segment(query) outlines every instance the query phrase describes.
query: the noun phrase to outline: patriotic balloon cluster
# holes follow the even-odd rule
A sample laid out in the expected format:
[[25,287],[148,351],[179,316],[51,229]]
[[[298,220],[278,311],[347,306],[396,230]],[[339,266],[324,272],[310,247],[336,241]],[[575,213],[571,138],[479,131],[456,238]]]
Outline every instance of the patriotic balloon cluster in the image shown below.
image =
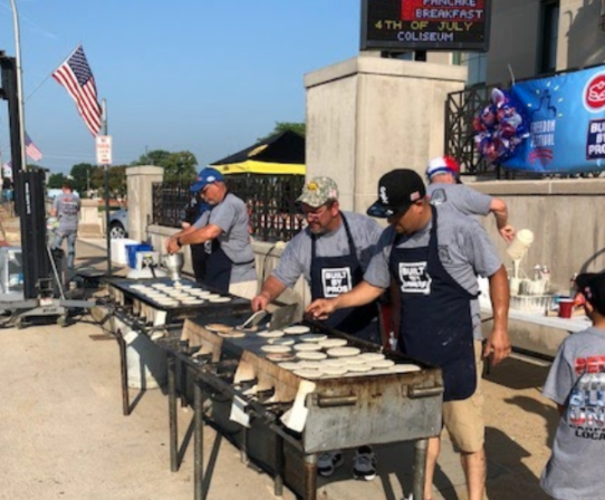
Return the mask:
[[496,163],[504,161],[514,156],[517,148],[529,136],[528,121],[521,115],[522,107],[517,104],[510,93],[503,90],[493,89],[490,102],[474,120],[473,125],[475,132],[475,145],[480,154],[491,163]]

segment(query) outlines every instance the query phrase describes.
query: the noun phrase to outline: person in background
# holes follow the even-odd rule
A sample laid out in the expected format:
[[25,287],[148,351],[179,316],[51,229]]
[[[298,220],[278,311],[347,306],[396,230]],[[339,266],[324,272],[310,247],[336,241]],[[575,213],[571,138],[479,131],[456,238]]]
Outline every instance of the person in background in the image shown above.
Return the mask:
[[460,166],[456,160],[448,156],[439,156],[429,161],[426,170],[426,175],[429,182],[427,193],[433,205],[447,204],[466,215],[478,215],[485,216],[490,213],[494,214],[498,230],[503,239],[509,244],[515,237],[515,228],[508,223],[508,211],[506,203],[501,199],[484,194],[460,183]]
[[543,389],[543,395],[555,401],[560,416],[553,444],[552,454],[541,477],[541,487],[551,497],[558,500],[576,500],[604,498],[605,486],[605,477],[601,460],[605,452],[605,273],[583,273],[576,278],[576,286],[579,294],[583,295],[585,313],[592,322],[592,326],[567,337],[560,346]]
[[[210,209],[211,206],[201,200],[198,193],[195,193],[185,210],[184,218],[181,224],[182,229],[186,229],[194,225],[204,212]],[[203,283],[205,279],[207,254],[203,243],[190,245],[192,267],[196,282]]]
[[169,253],[177,253],[183,245],[204,244],[207,255],[205,283],[223,293],[229,293],[246,298],[252,298],[257,292],[257,278],[254,255],[249,237],[249,220],[247,208],[243,200],[229,192],[223,176],[217,169],[206,168],[200,171],[195,183],[191,187],[191,192],[199,194],[204,202],[210,205],[210,210],[206,211],[193,225],[177,233],[166,241],[166,248]]
[[[302,275],[310,286],[312,299],[336,296],[351,289],[361,281],[381,232],[379,225],[366,215],[340,211],[337,183],[329,177],[315,177],[305,184],[301,196],[296,200],[301,204],[308,226],[300,232],[288,243],[276,267],[264,283],[260,292],[252,301],[252,310],[266,309],[268,304],[277,298],[289,287],[293,287]],[[377,316],[379,306],[374,302],[362,307],[342,310],[325,321],[325,325],[374,343],[381,344]],[[355,477],[371,480],[376,476],[376,459],[370,447],[364,446],[357,450],[352,471]],[[341,450],[321,454],[318,460],[318,472],[323,476],[331,476],[337,467],[343,464]]]
[[4,177],[2,181],[2,198],[4,203],[7,204],[7,210],[11,211],[10,206],[13,199],[13,183],[10,177]]
[[[508,332],[509,289],[506,271],[486,233],[477,220],[439,206],[434,208],[428,201],[423,180],[414,170],[400,169],[385,174],[378,183],[378,199],[368,210],[368,215],[387,218],[390,225],[383,232],[363,280],[351,291],[332,299],[315,300],[306,310],[319,320],[342,308],[358,307],[374,300],[394,283],[399,295],[399,347],[405,355],[442,368],[444,387],[443,423],[461,453],[461,461],[465,473],[469,500],[484,500],[486,465],[484,447],[483,395],[479,383],[481,376],[482,356],[493,355],[492,364],[497,364],[510,354],[511,348]],[[476,299],[478,288],[476,275],[488,276],[494,317],[493,328],[483,350],[479,308]],[[428,439],[424,500],[432,499],[432,483],[440,446],[440,436]]]
[[79,196],[73,192],[73,188],[70,182],[68,181],[62,185],[62,193],[56,196],[53,201],[50,215],[57,218],[57,226],[55,232],[55,241],[51,248],[61,248],[64,240],[67,239],[67,266],[69,274],[69,279],[73,278],[75,258],[75,247],[81,203]]

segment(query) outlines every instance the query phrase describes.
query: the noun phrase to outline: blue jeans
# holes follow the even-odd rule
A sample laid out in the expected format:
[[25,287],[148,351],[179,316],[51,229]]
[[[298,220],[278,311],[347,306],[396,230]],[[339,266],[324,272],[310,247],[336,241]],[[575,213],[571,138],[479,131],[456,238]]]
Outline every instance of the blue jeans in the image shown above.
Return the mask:
[[61,248],[63,243],[63,239],[67,238],[67,266],[70,270],[74,268],[75,256],[75,246],[77,234],[77,231],[61,232],[57,230],[54,244],[52,248]]

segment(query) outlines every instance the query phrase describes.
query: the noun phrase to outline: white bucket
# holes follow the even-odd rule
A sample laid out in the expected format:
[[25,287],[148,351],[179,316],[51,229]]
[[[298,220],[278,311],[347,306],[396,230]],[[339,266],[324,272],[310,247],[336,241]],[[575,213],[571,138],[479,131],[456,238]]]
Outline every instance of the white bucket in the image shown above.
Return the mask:
[[534,235],[532,231],[528,229],[522,229],[516,233],[515,239],[512,242],[507,249],[507,253],[513,261],[521,260],[528,250],[534,240]]
[[131,329],[123,337],[126,344],[126,356],[128,375],[128,387],[136,389],[151,389],[160,387],[166,384],[167,380],[167,370],[166,353],[152,342],[147,336]]

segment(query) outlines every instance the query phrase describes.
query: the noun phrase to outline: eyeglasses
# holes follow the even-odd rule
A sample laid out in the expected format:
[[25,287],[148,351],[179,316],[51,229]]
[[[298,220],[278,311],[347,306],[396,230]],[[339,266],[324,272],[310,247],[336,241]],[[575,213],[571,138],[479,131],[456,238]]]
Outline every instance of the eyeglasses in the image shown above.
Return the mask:
[[327,205],[323,205],[323,206],[316,209],[312,211],[307,211],[303,209],[303,213],[306,218],[309,219],[317,219],[321,218],[322,215],[327,212],[330,207]]

